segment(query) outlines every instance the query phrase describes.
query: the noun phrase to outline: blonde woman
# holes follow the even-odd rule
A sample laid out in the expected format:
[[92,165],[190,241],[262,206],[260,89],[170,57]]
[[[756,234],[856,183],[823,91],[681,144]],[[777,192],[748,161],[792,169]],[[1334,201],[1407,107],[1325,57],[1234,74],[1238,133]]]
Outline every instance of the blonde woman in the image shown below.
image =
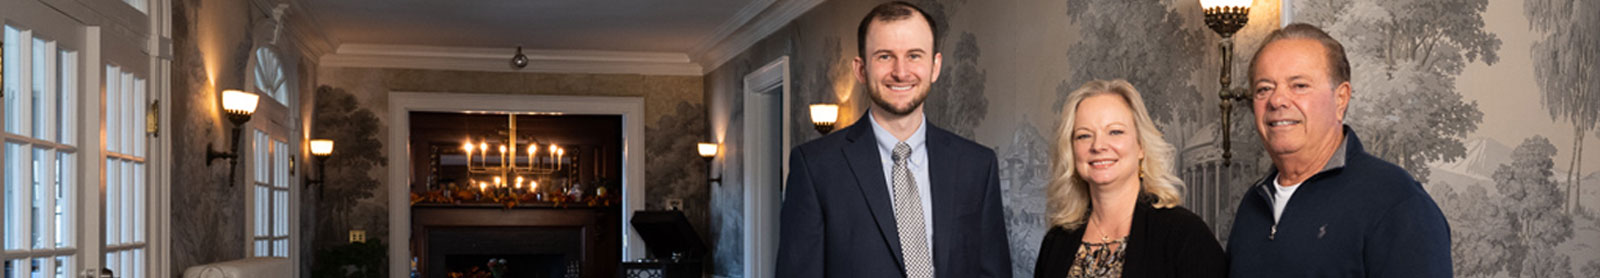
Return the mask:
[[1151,119],[1140,95],[1128,82],[1121,80],[1095,80],[1087,83],[1068,95],[1056,135],[1051,180],[1047,190],[1051,228],[1043,240],[1035,271],[1035,277],[1222,277],[1227,275],[1225,256],[1220,246],[1203,221],[1190,211],[1180,207],[1182,182],[1172,172],[1174,148],[1164,140]]

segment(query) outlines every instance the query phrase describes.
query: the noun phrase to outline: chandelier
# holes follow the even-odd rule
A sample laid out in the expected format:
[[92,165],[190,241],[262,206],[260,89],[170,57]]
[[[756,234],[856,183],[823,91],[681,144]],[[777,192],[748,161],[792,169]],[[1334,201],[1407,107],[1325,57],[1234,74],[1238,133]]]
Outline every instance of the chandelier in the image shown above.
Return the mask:
[[[486,190],[491,187],[521,190],[526,186],[526,190],[530,192],[537,191],[539,186],[536,177],[548,176],[562,170],[566,163],[566,151],[558,145],[550,143],[541,148],[541,144],[532,136],[518,136],[516,114],[508,114],[508,131],[503,141],[491,142],[491,138],[485,137],[476,142],[469,136],[462,146],[467,158],[467,165],[471,186],[476,186],[481,190]],[[498,145],[495,149],[490,150],[491,144]]]

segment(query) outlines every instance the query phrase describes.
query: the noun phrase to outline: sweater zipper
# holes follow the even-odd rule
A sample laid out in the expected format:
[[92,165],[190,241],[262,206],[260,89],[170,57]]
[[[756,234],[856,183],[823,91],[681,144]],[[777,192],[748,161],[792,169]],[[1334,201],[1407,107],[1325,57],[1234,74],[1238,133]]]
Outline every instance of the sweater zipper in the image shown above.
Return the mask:
[[1270,184],[1264,184],[1257,188],[1262,193],[1260,193],[1267,201],[1268,213],[1268,217],[1273,217],[1272,225],[1269,228],[1268,241],[1275,241],[1275,236],[1279,220],[1271,215],[1275,212],[1271,210],[1276,209],[1273,203],[1278,196],[1272,191],[1277,189],[1275,188],[1269,188]]

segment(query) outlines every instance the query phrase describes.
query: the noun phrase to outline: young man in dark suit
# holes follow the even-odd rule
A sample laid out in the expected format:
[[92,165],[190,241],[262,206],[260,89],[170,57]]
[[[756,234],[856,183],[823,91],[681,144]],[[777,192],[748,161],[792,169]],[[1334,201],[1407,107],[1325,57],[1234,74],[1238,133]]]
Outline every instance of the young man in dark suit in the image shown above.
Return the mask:
[[936,50],[935,25],[931,17],[910,3],[892,2],[877,6],[863,19],[858,30],[858,56],[853,62],[857,78],[867,85],[873,107],[853,126],[795,148],[791,153],[790,170],[780,221],[780,238],[776,277],[1011,277],[1008,242],[1003,219],[996,158],[993,150],[927,123],[922,105],[932,83],[938,79],[942,57]]

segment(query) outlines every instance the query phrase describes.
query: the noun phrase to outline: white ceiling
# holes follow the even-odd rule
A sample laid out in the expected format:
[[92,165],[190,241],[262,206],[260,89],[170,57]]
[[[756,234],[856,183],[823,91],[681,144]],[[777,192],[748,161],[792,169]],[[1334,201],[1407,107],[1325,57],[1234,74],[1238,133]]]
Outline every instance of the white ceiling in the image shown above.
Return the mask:
[[341,44],[396,45],[512,49],[519,45],[529,49],[688,53],[728,32],[718,28],[731,29],[745,23],[754,12],[739,17],[743,8],[758,12],[773,1],[749,0],[374,0],[311,0],[300,1],[332,41]]

